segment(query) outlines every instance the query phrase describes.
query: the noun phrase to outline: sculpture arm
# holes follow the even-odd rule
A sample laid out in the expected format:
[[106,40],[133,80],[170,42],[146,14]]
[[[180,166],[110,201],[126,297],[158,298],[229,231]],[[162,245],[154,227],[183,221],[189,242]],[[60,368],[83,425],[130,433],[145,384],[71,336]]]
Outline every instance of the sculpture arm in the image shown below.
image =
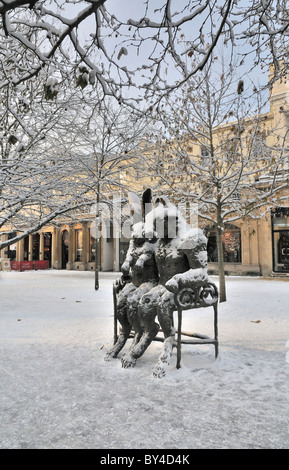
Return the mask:
[[130,271],[131,267],[133,264],[133,253],[134,249],[133,242],[131,239],[129,246],[126,256],[125,260],[121,266],[122,278],[125,278],[123,279],[130,277]]
[[190,269],[186,272],[174,275],[166,284],[166,288],[171,292],[175,293],[182,289],[182,288],[189,287],[196,283],[203,285],[208,282],[207,265],[207,240],[200,229],[197,233],[193,233],[180,243],[180,250],[182,250],[187,259]]

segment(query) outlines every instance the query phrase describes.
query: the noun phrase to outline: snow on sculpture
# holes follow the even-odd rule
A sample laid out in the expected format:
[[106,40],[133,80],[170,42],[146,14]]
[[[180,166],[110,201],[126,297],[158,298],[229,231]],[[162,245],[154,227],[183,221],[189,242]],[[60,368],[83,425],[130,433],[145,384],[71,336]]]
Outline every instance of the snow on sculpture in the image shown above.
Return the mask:
[[[159,240],[154,252],[154,256],[158,271],[158,284],[142,296],[139,302],[138,317],[144,331],[138,342],[133,345],[127,356],[122,359],[122,364],[125,368],[134,366],[138,358],[142,356],[151,342],[155,338],[161,326],[164,336],[163,348],[154,370],[154,376],[159,377],[164,376],[170,361],[175,335],[175,329],[173,325],[173,313],[176,308],[174,300],[175,293],[185,287],[190,287],[193,283],[203,287],[208,281],[207,270],[207,240],[203,233],[200,229],[191,229],[177,208],[164,198],[156,200],[156,207],[147,215],[145,223],[146,232],[150,233],[152,229],[156,230]],[[155,320],[157,316],[159,324]]]
[[[108,360],[116,357],[124,346],[133,328],[135,335],[132,347],[136,344],[143,334],[143,328],[140,322],[137,312],[138,307],[141,297],[152,289],[158,282],[158,272],[154,256],[156,239],[148,238],[145,233],[145,226],[143,222],[139,222],[133,225],[130,243],[126,258],[121,268],[122,273],[122,277],[117,283],[117,300],[116,313],[117,319],[121,325],[121,330],[117,340],[113,347],[107,353],[104,360]],[[142,213],[145,214],[145,205],[150,204],[151,196],[151,191],[143,194],[143,209]],[[133,210],[140,209],[140,205]]]
[[208,287],[207,262],[207,239],[199,228],[190,228],[178,209],[165,198],[156,198],[154,206],[145,216],[143,210],[143,221],[137,223],[133,226],[132,235],[128,252],[122,268],[122,278],[118,282],[118,291],[116,316],[122,328],[115,344],[106,355],[106,359],[115,358],[124,346],[133,328],[135,335],[134,340],[127,355],[122,358],[122,364],[124,368],[133,367],[138,359],[142,356],[161,328],[164,335],[163,348],[154,370],[154,377],[160,377],[164,376],[169,365],[175,338],[175,329],[173,325],[173,313],[176,309],[175,297],[180,291],[194,287],[200,289]]

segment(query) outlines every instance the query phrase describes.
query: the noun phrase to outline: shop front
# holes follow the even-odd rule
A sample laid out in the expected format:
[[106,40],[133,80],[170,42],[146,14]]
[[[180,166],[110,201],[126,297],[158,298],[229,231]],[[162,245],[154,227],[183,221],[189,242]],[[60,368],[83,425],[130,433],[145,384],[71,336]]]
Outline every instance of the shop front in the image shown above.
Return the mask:
[[[226,224],[223,233],[222,238],[223,252],[223,256],[225,271],[228,274],[242,274],[242,258],[241,235],[241,231],[239,227],[230,224]],[[216,274],[218,271],[218,261],[217,238],[216,230],[207,228],[205,231],[208,239],[207,250],[208,254],[209,272],[212,274]]]
[[281,207],[276,209],[271,213],[272,227],[272,241],[273,263],[273,271],[276,273],[289,273],[289,207]]
[[11,262],[11,270],[22,271],[30,270],[47,269],[51,268],[52,244],[52,232],[42,232],[26,236],[15,244],[15,256],[8,256]]

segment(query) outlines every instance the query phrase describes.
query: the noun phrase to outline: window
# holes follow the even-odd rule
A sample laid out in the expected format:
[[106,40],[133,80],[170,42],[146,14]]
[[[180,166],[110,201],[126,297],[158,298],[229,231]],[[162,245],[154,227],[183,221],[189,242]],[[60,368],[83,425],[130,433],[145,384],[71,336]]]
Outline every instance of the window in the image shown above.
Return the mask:
[[75,229],[75,237],[76,245],[75,243],[76,249],[76,254],[75,261],[82,261],[82,257],[83,241],[83,232],[81,229],[77,229],[76,231]]
[[202,157],[209,156],[209,153],[206,147],[205,146],[201,146],[201,155]]
[[284,207],[282,208],[278,208],[272,211],[272,230],[273,252],[273,270],[276,272],[289,272],[289,207]]
[[[241,263],[241,232],[239,228],[232,225],[225,227],[222,238],[224,262],[227,263]],[[209,262],[218,262],[217,241],[217,236],[215,231],[211,231],[207,234],[208,240],[207,249]]]
[[209,152],[206,146],[201,146],[201,166],[204,167],[208,167],[210,162],[209,156]]
[[239,189],[236,189],[232,194],[232,200],[235,201],[240,201],[240,193]]
[[264,156],[269,154],[269,152],[266,145],[266,136],[263,134],[258,134],[260,135],[255,135],[255,136],[252,142],[250,159],[254,159],[253,158],[258,160]]

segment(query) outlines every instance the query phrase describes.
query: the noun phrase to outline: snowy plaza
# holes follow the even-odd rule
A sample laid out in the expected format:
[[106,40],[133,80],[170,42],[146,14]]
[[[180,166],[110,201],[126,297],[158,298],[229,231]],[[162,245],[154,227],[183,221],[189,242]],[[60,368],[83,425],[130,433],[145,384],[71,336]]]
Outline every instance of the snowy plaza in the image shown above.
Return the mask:
[[[134,368],[123,369],[120,360],[129,348],[129,341],[117,358],[105,363],[104,356],[113,340],[113,314],[112,285],[119,273],[100,273],[100,290],[94,291],[94,273],[88,272],[46,270],[25,272],[0,272],[1,321],[1,381],[0,404],[1,413],[0,445],[2,449],[248,449],[284,449],[289,447],[289,345],[288,280],[235,277],[227,277],[227,302],[219,304],[219,328],[220,354],[215,362],[213,347],[205,345],[182,345],[182,368],[177,371],[175,348],[167,375],[161,379],[153,378],[152,371],[160,352],[161,343],[153,342]],[[202,332],[211,329],[212,313],[209,308],[185,312],[183,316],[184,328]],[[217,285],[219,278],[211,277]]]
[[195,464],[191,449],[289,449],[289,440],[289,42],[288,2],[281,0],[251,1],[143,0],[0,0],[0,449],[94,449],[102,456],[94,464],[136,466],[140,464]]

